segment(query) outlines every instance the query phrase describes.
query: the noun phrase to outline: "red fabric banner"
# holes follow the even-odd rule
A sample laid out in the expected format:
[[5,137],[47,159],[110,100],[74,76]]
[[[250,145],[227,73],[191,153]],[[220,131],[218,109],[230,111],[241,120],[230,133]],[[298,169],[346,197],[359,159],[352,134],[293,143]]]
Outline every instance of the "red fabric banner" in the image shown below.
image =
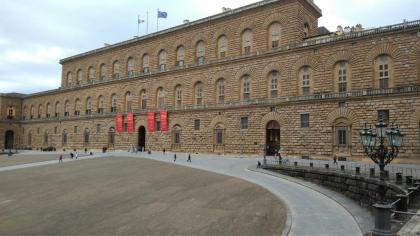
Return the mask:
[[123,118],[122,114],[117,114],[116,117],[116,131],[119,133],[123,132]]
[[149,132],[153,132],[155,131],[155,127],[154,123],[155,119],[155,115],[154,112],[148,112],[148,130]]
[[126,117],[127,123],[127,128],[129,133],[131,133],[135,131],[134,118],[134,117],[133,113],[127,113]]
[[160,114],[161,130],[162,131],[168,131],[168,122],[167,111],[161,111]]

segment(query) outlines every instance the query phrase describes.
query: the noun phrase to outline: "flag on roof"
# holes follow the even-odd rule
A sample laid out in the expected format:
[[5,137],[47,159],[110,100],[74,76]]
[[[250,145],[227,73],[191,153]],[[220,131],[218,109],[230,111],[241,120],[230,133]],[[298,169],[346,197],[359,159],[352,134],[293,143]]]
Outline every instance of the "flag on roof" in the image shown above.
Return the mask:
[[158,18],[167,18],[167,12],[159,11],[158,9]]

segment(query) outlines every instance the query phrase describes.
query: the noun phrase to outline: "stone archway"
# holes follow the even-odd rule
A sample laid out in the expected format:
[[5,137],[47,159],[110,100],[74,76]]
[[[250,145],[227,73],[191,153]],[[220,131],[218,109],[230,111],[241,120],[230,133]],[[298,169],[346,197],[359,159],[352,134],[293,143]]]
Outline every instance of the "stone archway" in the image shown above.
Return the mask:
[[266,144],[265,154],[269,156],[276,155],[278,152],[280,148],[280,125],[277,121],[273,120],[272,120],[267,123],[266,128],[266,139],[265,146]]
[[4,145],[5,149],[13,149],[14,145],[14,132],[11,130],[9,130],[5,132],[5,141]]
[[138,146],[137,148],[142,151],[145,150],[146,144],[146,129],[143,125],[138,128]]

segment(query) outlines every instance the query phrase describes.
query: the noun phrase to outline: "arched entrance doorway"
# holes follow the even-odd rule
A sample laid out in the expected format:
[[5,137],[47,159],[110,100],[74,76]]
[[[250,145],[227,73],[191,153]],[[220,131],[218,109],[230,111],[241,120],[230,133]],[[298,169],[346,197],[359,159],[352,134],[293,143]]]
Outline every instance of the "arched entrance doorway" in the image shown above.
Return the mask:
[[275,155],[278,151],[280,147],[280,126],[278,122],[273,120],[269,122],[268,121],[266,128],[266,155]]
[[138,130],[138,148],[141,150],[145,150],[146,138],[146,130],[144,126],[140,126]]
[[5,137],[5,146],[4,144],[5,149],[13,149],[14,139],[14,132],[10,130],[8,130],[7,132],[6,130]]

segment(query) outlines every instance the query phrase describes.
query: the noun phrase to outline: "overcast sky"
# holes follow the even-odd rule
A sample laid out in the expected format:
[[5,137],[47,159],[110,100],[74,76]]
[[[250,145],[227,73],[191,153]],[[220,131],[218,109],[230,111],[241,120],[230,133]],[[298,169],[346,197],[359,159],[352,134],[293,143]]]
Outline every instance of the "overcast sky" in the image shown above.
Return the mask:
[[[209,1],[191,0],[155,0],[151,1],[139,0],[36,0],[2,0],[0,10],[0,93],[16,92],[25,93],[30,93],[54,89],[60,87],[61,67],[58,60],[66,57],[101,47],[106,43],[114,43],[130,39],[137,34],[137,14],[146,19],[146,12],[149,11],[149,33],[156,31],[156,12],[158,8],[168,13],[168,18],[159,20],[159,30],[179,25],[184,19],[195,20],[215,14],[220,13],[222,7],[235,8],[256,2],[255,0],[213,0]],[[365,27],[375,27],[398,23],[405,19],[410,21],[420,19],[420,0],[353,0],[349,1],[333,0],[315,0],[316,4],[322,9],[323,15],[320,19],[319,26],[325,26],[330,30],[335,30],[337,25],[352,26],[360,23]],[[140,24],[140,35],[144,35],[146,31],[146,24]]]

